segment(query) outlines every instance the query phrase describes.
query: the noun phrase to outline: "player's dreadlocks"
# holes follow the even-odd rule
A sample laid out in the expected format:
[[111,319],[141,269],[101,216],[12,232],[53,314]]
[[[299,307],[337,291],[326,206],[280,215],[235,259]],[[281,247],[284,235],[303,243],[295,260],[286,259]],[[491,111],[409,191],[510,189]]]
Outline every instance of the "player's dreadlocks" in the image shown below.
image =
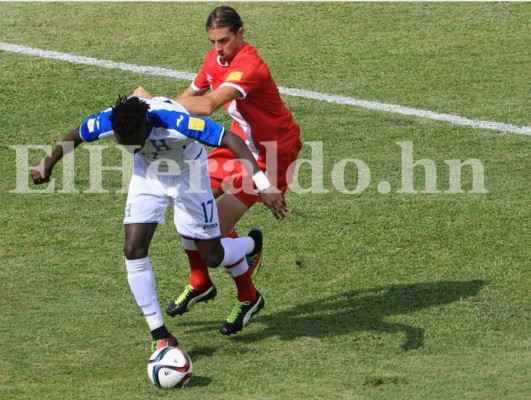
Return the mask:
[[121,138],[123,142],[127,142],[127,138],[131,136],[145,121],[147,112],[150,108],[148,104],[136,97],[119,96],[115,104],[112,108],[110,119],[113,130],[117,136]]

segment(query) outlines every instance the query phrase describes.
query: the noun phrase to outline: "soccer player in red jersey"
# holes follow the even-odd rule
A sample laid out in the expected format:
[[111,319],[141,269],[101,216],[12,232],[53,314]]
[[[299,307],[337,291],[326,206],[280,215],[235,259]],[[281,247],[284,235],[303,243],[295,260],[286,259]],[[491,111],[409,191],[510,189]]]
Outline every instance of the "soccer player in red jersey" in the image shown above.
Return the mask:
[[[262,201],[259,192],[253,189],[263,190],[261,182],[266,182],[266,176],[284,194],[291,180],[289,167],[296,159],[301,148],[300,129],[282,100],[277,86],[266,63],[258,54],[256,48],[245,42],[243,23],[238,13],[232,7],[222,6],[214,9],[207,19],[206,30],[213,47],[205,56],[203,65],[192,83],[175,101],[183,105],[190,113],[208,116],[223,106],[233,120],[230,129],[244,140],[255,157],[262,171],[250,177],[240,162],[236,161],[233,153],[227,149],[214,149],[208,156],[212,189],[216,197],[223,195],[217,202],[222,235],[237,237],[233,227],[254,204]],[[238,298],[227,320],[230,329],[221,329],[221,333],[230,334],[239,331],[250,321],[246,318],[242,319],[242,312],[260,300],[252,278],[261,266],[262,253],[248,260],[248,268],[236,265],[229,272],[237,285]],[[167,309],[168,315],[181,315],[198,302],[209,300],[215,296],[215,288],[209,276],[207,267],[199,260],[190,258],[191,278],[184,291]],[[150,98],[151,94],[139,86],[133,95]]]

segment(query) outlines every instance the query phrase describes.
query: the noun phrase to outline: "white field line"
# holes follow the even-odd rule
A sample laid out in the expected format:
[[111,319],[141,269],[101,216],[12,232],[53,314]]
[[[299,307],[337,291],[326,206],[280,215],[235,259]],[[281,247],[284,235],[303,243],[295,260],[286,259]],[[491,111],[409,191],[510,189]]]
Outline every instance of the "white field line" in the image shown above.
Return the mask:
[[[464,117],[397,105],[357,99],[344,96],[340,96],[300,89],[295,89],[279,87],[280,94],[299,97],[343,105],[349,105],[371,110],[384,111],[398,114],[418,117],[481,129],[486,129],[531,136],[531,126],[519,126],[505,123],[471,119]],[[8,52],[53,59],[79,64],[91,65],[104,68],[117,69],[141,74],[161,76],[190,81],[195,77],[194,73],[149,66],[142,66],[69,54],[55,51],[50,51],[24,46],[0,42],[0,50]]]

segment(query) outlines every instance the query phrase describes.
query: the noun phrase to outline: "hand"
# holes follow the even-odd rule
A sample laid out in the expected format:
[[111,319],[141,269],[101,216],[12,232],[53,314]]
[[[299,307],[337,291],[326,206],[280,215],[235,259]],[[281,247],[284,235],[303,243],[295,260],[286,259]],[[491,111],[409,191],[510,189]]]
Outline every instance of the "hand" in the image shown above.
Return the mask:
[[34,184],[37,185],[43,184],[49,182],[51,175],[53,169],[46,165],[46,161],[47,160],[43,159],[37,163],[34,163],[31,168],[31,176]]
[[265,206],[269,208],[273,215],[277,220],[285,220],[289,212],[286,205],[284,198],[280,190],[273,186],[270,187],[259,193]]
[[142,87],[140,86],[136,88],[133,93],[132,96],[140,98],[151,99],[154,97],[146,90]]

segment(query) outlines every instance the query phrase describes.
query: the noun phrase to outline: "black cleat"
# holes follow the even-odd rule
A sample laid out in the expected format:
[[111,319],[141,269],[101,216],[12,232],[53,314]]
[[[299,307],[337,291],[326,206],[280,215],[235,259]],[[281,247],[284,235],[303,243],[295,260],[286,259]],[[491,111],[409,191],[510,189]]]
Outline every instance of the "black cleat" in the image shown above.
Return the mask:
[[255,241],[255,246],[252,252],[246,255],[246,259],[250,270],[251,270],[251,276],[254,278],[260,269],[262,264],[263,248],[263,235],[260,229],[253,228],[247,235]]
[[152,341],[151,346],[151,351],[153,352],[160,349],[170,346],[171,347],[176,347],[178,346],[178,342],[176,338],[172,335],[171,334],[166,338]]
[[214,285],[212,283],[206,290],[196,290],[189,284],[187,284],[184,289],[184,291],[180,294],[178,298],[170,303],[166,310],[166,314],[173,317],[177,315],[182,315],[188,311],[193,306],[197,303],[201,302],[205,302],[209,300],[214,299],[217,294],[217,291]]
[[262,252],[263,242],[263,236],[262,231],[256,228],[252,228],[249,232],[247,236],[252,238],[255,243],[255,245],[252,251],[248,254],[247,253],[247,257],[253,257]]
[[225,335],[229,335],[241,331],[244,327],[250,323],[252,317],[260,311],[264,306],[265,302],[261,294],[257,292],[257,299],[253,302],[244,302],[236,301],[229,315],[220,328],[220,332]]

